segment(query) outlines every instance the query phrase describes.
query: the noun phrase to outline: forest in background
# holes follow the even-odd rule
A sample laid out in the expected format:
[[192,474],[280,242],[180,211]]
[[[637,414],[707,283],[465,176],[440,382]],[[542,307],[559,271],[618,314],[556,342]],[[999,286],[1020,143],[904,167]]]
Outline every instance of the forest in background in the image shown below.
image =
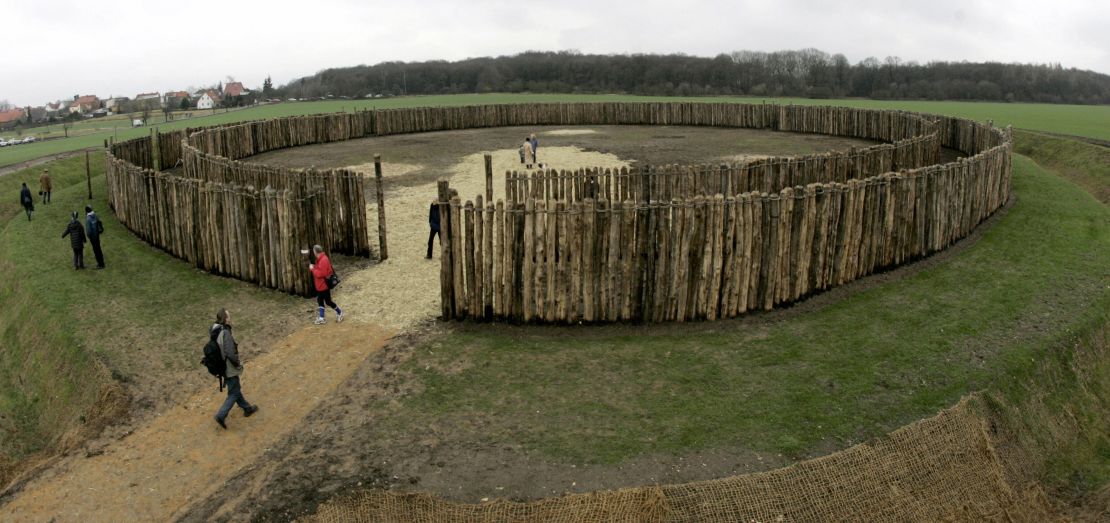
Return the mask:
[[335,96],[359,97],[501,92],[562,93],[615,93],[670,96],[735,95],[779,97],[959,100],[1080,104],[1110,104],[1110,75],[1051,64],[932,62],[922,64],[893,57],[865,59],[853,64],[842,54],[831,54],[815,49],[770,52],[738,51],[709,58],[681,54],[659,55],[646,54],[616,55],[582,54],[576,51],[526,52],[509,56],[474,58],[458,61],[393,62],[327,69],[279,87],[266,88],[264,95],[304,98]]

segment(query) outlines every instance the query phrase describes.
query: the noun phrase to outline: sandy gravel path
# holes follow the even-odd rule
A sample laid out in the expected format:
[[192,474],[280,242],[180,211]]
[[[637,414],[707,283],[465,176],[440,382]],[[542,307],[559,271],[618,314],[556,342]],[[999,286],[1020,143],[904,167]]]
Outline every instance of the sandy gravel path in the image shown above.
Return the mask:
[[18,496],[0,509],[0,521],[114,522],[133,521],[168,521],[182,514],[192,502],[205,499],[242,468],[252,466],[262,453],[292,430],[327,395],[343,382],[367,356],[381,348],[393,331],[375,326],[348,322],[320,327],[309,326],[289,336],[264,356],[253,361],[245,354],[246,371],[242,380],[244,396],[262,410],[247,420],[236,407],[228,418],[228,430],[221,429],[211,418],[226,394],[218,392],[213,378],[212,386],[156,417],[152,422],[108,447],[103,454],[89,457],[73,455],[28,484]]
[[[386,190],[389,259],[372,267],[345,276],[344,282],[335,294],[336,301],[350,317],[400,330],[405,329],[434,318],[439,315],[439,247],[437,242],[432,260],[425,259],[428,234],[428,210],[437,193],[435,181],[420,185]],[[612,154],[587,151],[574,147],[545,147],[540,146],[539,159],[555,169],[574,169],[582,167],[621,167],[629,164]],[[485,191],[483,152],[467,156],[444,174],[463,201],[472,200]],[[492,151],[494,170],[494,199],[504,198],[504,171],[521,168],[516,148]],[[383,177],[394,178],[410,173],[421,166],[383,164]],[[369,230],[374,231],[372,242],[376,242],[377,212],[373,205],[368,207]],[[373,165],[353,167],[366,170],[373,175]]]

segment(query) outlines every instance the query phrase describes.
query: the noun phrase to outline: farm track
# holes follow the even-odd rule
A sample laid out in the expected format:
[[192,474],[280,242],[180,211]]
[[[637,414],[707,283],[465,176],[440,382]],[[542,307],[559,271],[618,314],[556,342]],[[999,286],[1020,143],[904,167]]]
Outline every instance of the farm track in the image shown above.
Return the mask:
[[109,445],[102,454],[70,456],[26,485],[21,493],[0,509],[0,521],[167,521],[180,516],[191,504],[218,491],[236,472],[255,466],[260,455],[289,432],[360,365],[366,357],[380,349],[393,332],[380,326],[350,322],[344,324],[306,327],[278,343],[269,353],[255,361],[247,361],[242,386],[247,399],[262,409],[250,420],[243,419],[238,408],[229,417],[226,432],[211,419],[224,396],[211,387],[157,416],[153,421]]
[[96,147],[54,154],[41,157],[10,165],[0,167],[0,176],[4,176],[24,169],[80,155],[87,151],[94,152],[102,149]]

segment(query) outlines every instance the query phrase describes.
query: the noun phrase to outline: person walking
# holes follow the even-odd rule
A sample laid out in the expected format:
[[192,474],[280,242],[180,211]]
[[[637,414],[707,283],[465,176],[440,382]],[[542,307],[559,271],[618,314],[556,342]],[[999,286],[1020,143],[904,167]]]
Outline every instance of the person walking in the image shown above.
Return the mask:
[[437,235],[440,235],[440,215],[439,202],[433,201],[430,206],[429,211],[429,223],[430,231],[427,244],[427,252],[426,259],[432,259],[433,249],[433,241]]
[[326,323],[325,316],[325,305],[334,309],[337,317],[336,322],[342,322],[344,317],[342,311],[334,302],[331,297],[331,289],[328,284],[328,278],[334,274],[334,270],[328,257],[320,245],[314,245],[313,249],[316,259],[315,263],[309,263],[309,269],[314,278],[314,286],[317,293],[318,314],[314,324],[318,325]]
[[241,390],[240,377],[244,369],[233,334],[231,316],[227,308],[220,308],[216,315],[216,320],[210,329],[209,336],[215,336],[226,363],[225,382],[227,389],[227,397],[217,412],[214,418],[218,425],[227,430],[226,419],[233,406],[237,404],[243,411],[244,417],[249,417],[259,410],[258,406],[250,404],[245,398]]
[[538,160],[538,140],[534,132],[529,137],[529,142],[531,146],[533,159],[536,163],[538,167],[542,168],[542,164]]
[[84,228],[78,219],[78,214],[75,210],[71,215],[71,220],[68,224],[62,236],[62,239],[69,235],[73,252],[73,259],[75,270],[80,270],[85,268],[83,258],[84,244],[86,240],[86,236]]
[[34,209],[34,199],[30,191],[25,182],[22,185],[20,192],[20,203],[24,208],[29,221],[31,220]]
[[522,151],[523,149],[524,161],[527,169],[531,169],[534,162],[535,154],[529,137],[526,137],[521,147]]
[[50,203],[52,188],[52,181],[48,170],[44,169],[40,177],[40,191],[43,199],[43,203],[46,204]]
[[105,269],[104,258],[101,247],[100,236],[103,232],[103,227],[102,223],[90,206],[85,206],[86,216],[86,234],[92,247],[97,264],[96,269]]

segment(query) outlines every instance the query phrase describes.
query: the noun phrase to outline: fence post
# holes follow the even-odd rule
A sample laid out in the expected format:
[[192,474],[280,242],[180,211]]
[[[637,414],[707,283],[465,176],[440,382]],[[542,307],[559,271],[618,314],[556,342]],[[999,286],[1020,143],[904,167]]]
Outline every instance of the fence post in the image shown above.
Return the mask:
[[437,181],[438,197],[437,205],[439,211],[440,227],[439,238],[441,262],[441,308],[444,321],[455,318],[454,299],[453,265],[450,235],[450,207],[449,198],[450,191],[447,179],[440,179]]
[[381,158],[380,154],[375,154],[374,157],[378,215],[378,226],[379,240],[380,260],[384,261],[388,258],[387,237],[386,216],[384,204],[383,180],[382,175]]
[[492,159],[491,154],[487,153],[484,155],[485,177],[486,188],[485,197],[486,202],[493,202],[493,182]]

